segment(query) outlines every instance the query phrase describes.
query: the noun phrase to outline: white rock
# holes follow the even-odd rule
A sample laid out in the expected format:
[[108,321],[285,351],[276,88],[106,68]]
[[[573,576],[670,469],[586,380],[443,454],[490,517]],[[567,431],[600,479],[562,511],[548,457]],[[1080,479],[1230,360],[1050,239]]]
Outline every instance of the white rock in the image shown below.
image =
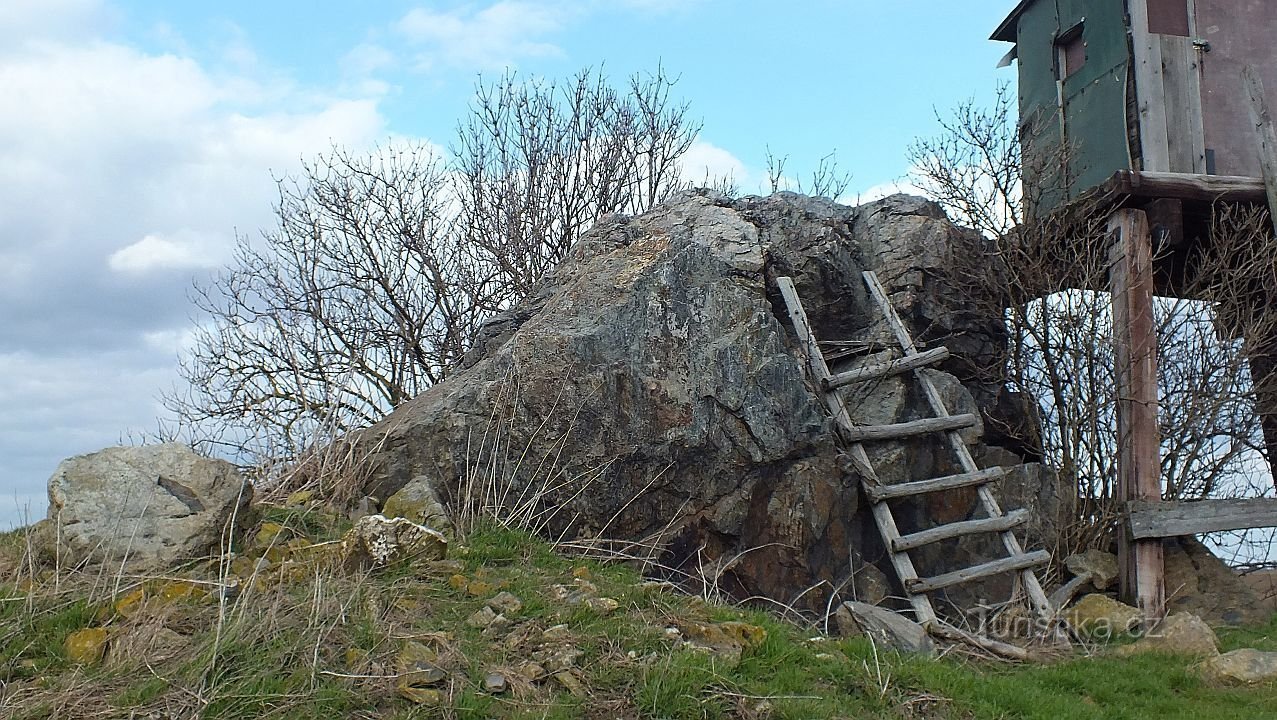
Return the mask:
[[49,518],[56,523],[63,564],[92,560],[124,562],[132,568],[159,567],[218,553],[229,538],[229,531],[243,524],[253,491],[232,463],[200,456],[184,445],[173,443],[149,446],[109,448],[90,454],[72,457],[61,462],[48,482]]

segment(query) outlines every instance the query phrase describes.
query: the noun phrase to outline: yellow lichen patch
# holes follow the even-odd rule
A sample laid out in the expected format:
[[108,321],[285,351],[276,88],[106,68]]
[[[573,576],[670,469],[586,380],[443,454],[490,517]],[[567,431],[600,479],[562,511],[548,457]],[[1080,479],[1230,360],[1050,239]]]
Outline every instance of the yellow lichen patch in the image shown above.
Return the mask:
[[474,580],[469,582],[466,588],[466,593],[474,597],[485,597],[494,593],[496,589],[495,584],[481,580]]
[[1088,594],[1066,611],[1063,617],[1076,634],[1096,640],[1106,640],[1129,633],[1138,627],[1143,618],[1141,611],[1100,594]]
[[138,587],[121,596],[115,601],[114,606],[115,611],[120,615],[124,617],[131,617],[144,605],[146,598],[146,590],[142,587]]
[[285,502],[287,506],[294,507],[303,507],[307,505],[314,499],[315,493],[310,490],[300,490],[289,495]]
[[259,569],[258,561],[250,557],[241,555],[233,559],[230,564],[229,569],[231,574],[244,579],[251,577]]
[[739,659],[743,652],[759,647],[767,636],[766,630],[760,626],[738,621],[705,624],[701,623],[690,623],[680,624],[680,628],[691,645],[704,649],[732,660]]
[[339,564],[341,559],[341,545],[340,541],[317,543],[310,543],[302,538],[302,542],[293,541],[289,542],[289,554],[291,559],[314,566],[330,567]]
[[344,654],[345,665],[350,672],[360,672],[365,668],[370,659],[370,655],[368,651],[360,648],[351,647],[346,650]]
[[97,663],[102,659],[106,651],[109,634],[105,628],[88,628],[70,634],[65,641],[64,647],[67,658],[70,662],[84,665]]
[[260,550],[265,550],[277,545],[281,545],[291,536],[291,532],[283,525],[275,522],[268,521],[262,523],[257,533],[254,538],[253,545]]
[[185,580],[173,580],[163,582],[156,588],[155,595],[164,602],[172,602],[180,600],[193,600],[206,598],[208,594],[208,588],[201,584]]

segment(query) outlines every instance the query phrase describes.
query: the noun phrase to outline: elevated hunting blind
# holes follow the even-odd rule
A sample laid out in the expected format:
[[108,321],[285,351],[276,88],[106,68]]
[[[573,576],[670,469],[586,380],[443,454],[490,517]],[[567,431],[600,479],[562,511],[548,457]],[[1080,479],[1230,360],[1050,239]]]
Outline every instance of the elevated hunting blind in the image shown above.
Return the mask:
[[[1142,171],[1260,178],[1260,167],[1242,79],[1243,67],[1254,66],[1265,85],[1277,88],[1277,2],[1258,0],[1022,0],[996,30],[991,39],[1015,43],[1007,58],[1018,60],[1020,129],[1025,152],[1026,182],[1051,187],[1035,211],[1049,210],[1110,180],[1118,171]],[[1064,178],[1033,177],[1038,159],[1064,153]]]
[[[1005,60],[1019,66],[1019,126],[1028,214],[1040,217],[1066,209],[1108,215],[1108,285],[1113,297],[1112,318],[1116,372],[1117,500],[1127,503],[1127,531],[1119,535],[1122,596],[1156,618],[1166,612],[1161,538],[1226,530],[1277,526],[1277,498],[1231,499],[1178,503],[1162,501],[1154,296],[1186,293],[1182,280],[1198,272],[1194,259],[1212,246],[1211,215],[1220,201],[1269,205],[1270,219],[1277,218],[1277,130],[1263,88],[1277,88],[1277,4],[1271,0],[1022,0],[991,37],[1015,44]],[[1244,338],[1269,464],[1277,476],[1277,337],[1261,329],[1262,336]],[[1247,293],[1245,314],[1273,313],[1277,288],[1258,287]],[[1068,268],[1059,268],[1061,280],[1068,286]]]

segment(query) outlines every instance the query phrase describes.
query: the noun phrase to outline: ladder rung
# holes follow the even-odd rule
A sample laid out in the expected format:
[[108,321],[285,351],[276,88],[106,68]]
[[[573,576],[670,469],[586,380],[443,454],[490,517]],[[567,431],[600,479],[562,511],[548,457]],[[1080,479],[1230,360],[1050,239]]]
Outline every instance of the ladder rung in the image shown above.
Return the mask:
[[885,425],[844,427],[844,432],[849,442],[857,442],[899,439],[933,433],[956,430],[973,426],[979,421],[976,415],[970,413],[943,417],[929,418],[908,422]]
[[915,594],[933,592],[954,585],[1008,572],[1023,570],[1050,562],[1050,554],[1043,549],[974,566],[928,578],[920,578],[903,583],[907,592]]
[[895,552],[902,552],[943,540],[980,533],[1004,532],[1027,522],[1028,515],[1025,510],[1019,509],[999,517],[972,520],[950,523],[903,536],[892,541],[892,547]]
[[825,391],[851,384],[896,375],[943,361],[950,356],[950,351],[945,347],[939,347],[934,349],[890,361],[840,373],[825,380]]
[[958,474],[932,479],[889,485],[873,485],[865,484],[865,490],[871,501],[880,502],[885,500],[984,484],[999,480],[1009,472],[1006,467],[993,467],[975,472]]

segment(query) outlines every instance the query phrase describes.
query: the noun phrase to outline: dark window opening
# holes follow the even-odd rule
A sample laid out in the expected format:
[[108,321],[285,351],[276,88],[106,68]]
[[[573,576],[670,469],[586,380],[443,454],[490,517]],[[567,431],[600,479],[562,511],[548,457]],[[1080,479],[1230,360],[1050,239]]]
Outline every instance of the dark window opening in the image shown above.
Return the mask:
[[1073,75],[1084,66],[1086,59],[1086,46],[1083,40],[1082,24],[1078,24],[1066,32],[1058,36],[1055,43],[1056,49],[1056,66],[1057,78],[1063,80]]
[[1152,33],[1188,37],[1190,33],[1190,21],[1188,9],[1188,0],[1148,0],[1148,31]]

